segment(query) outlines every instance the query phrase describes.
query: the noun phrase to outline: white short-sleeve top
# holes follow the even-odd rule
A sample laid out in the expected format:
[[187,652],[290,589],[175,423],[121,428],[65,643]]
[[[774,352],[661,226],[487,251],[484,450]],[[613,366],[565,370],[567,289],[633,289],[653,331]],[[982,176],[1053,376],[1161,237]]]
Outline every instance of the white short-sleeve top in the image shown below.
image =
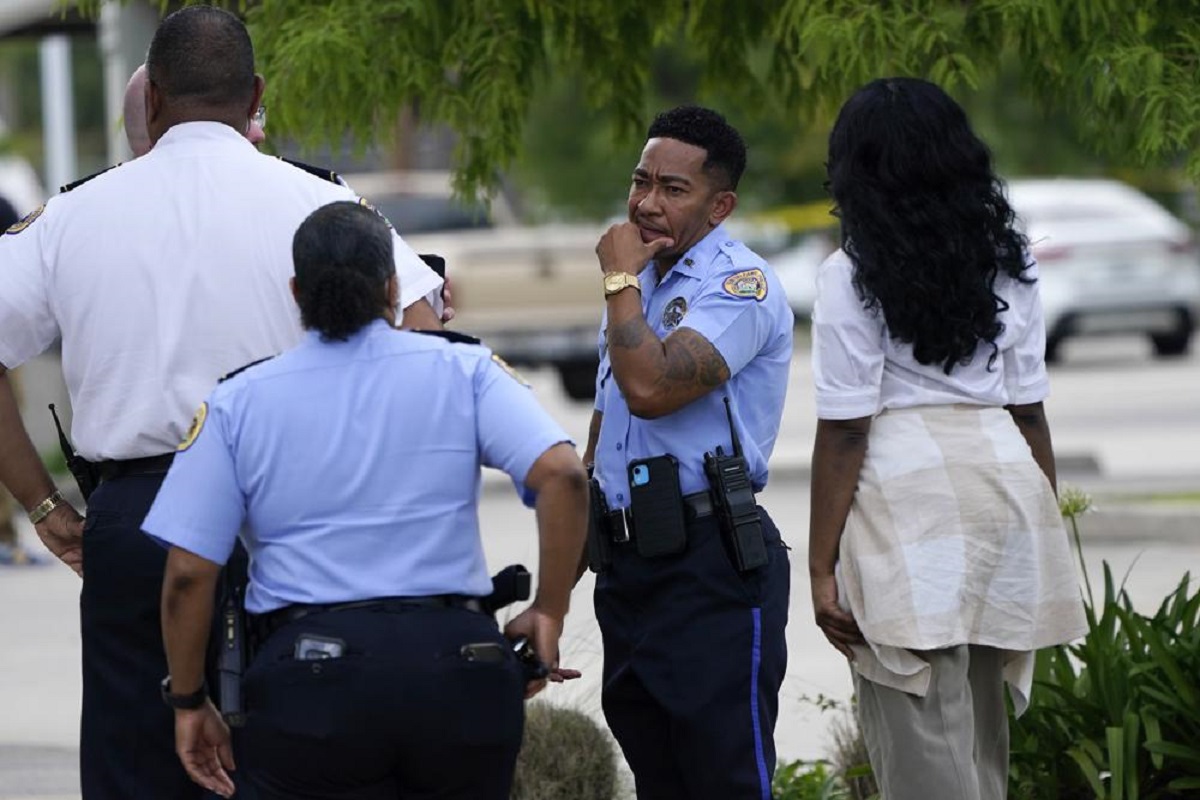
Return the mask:
[[[299,312],[290,292],[293,234],[308,215],[328,202],[360,200],[353,191],[259,152],[233,127],[215,122],[191,122],[171,127],[148,155],[114,168],[51,201],[0,236],[0,363],[11,369],[41,352],[61,336],[63,368],[74,414],[72,431],[78,453],[91,460],[128,459],[172,452],[185,434],[193,412],[223,374],[297,344],[302,335]],[[440,289],[442,281],[397,235],[392,242],[403,308]]]
[[1038,286],[1038,266],[1032,258],[1023,283],[1001,272],[995,282],[996,293],[1009,306],[998,315],[1004,327],[996,343],[1000,351],[993,361],[991,344],[981,341],[970,364],[956,365],[948,376],[940,364],[920,364],[915,360],[911,345],[892,340],[880,309],[868,309],[853,285],[853,263],[841,249],[823,262],[818,272],[818,294],[813,315],[813,368],[818,418],[836,420],[873,416],[884,410],[930,405],[963,404],[998,406],[1044,401],[1049,392],[1045,363],[1045,330]]

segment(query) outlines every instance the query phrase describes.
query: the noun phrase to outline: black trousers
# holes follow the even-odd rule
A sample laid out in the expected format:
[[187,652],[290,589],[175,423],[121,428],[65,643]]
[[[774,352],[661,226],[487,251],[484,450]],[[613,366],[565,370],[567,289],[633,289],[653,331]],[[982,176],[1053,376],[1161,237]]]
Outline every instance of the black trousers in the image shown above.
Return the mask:
[[[290,623],[272,633],[248,669],[243,689],[249,719],[242,733],[239,770],[248,777],[262,800],[508,800],[524,722],[524,675],[492,618],[472,611],[448,608],[344,609],[314,614]],[[311,661],[294,659],[296,641],[307,633],[344,641],[345,653],[339,658]],[[486,642],[501,645],[502,661],[467,661],[459,651],[464,644]]]
[[80,757],[82,796],[84,800],[199,799],[203,791],[187,777],[174,750],[174,714],[160,699],[159,684],[168,671],[161,637],[160,606],[166,550],[139,530],[162,481],[162,476],[133,476],[105,482],[90,496],[83,537],[84,577],[80,599],[83,691]]
[[595,607],[604,642],[604,679],[602,702],[605,716],[634,774],[640,800],[771,800],[770,783],[775,765],[774,728],[786,662],[786,628],[790,579],[788,553],[770,516],[760,509],[770,563],[743,576],[735,571],[713,516],[689,523],[687,551],[679,555],[646,559],[639,556],[633,543],[614,546],[612,567],[596,577]]

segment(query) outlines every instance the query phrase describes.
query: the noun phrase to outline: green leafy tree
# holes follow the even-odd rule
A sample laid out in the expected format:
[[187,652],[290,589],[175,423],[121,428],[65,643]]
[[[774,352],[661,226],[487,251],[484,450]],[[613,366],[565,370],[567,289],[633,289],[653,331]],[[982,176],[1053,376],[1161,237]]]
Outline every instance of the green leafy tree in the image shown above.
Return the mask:
[[[978,88],[1010,58],[1016,58],[1018,90],[1042,107],[1069,114],[1090,146],[1145,163],[1168,163],[1183,158],[1191,178],[1200,177],[1200,8],[1195,0],[1167,0],[1138,4],[1122,0],[907,0],[901,3],[854,0],[557,0],[243,0],[227,3],[244,11],[253,31],[264,71],[271,76],[273,123],[309,142],[340,141],[348,129],[361,144],[374,139],[402,110],[416,106],[423,121],[448,125],[458,136],[456,163],[462,188],[492,185],[518,152],[534,92],[544,75],[562,73],[577,76],[579,96],[619,135],[631,137],[645,124],[645,101],[652,89],[650,55],[664,43],[687,50],[701,66],[700,90],[738,97],[751,108],[784,108],[800,122],[829,116],[852,90],[875,76],[894,74],[925,76],[953,90]],[[101,0],[80,0],[76,4],[94,12]]]

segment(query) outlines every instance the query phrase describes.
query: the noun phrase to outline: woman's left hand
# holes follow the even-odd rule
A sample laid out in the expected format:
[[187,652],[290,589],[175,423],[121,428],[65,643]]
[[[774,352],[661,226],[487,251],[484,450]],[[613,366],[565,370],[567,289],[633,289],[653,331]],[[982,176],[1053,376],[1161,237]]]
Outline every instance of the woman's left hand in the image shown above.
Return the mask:
[[838,602],[838,595],[835,575],[830,574],[811,577],[812,600],[816,623],[831,644],[850,660],[855,658],[850,646],[865,644],[860,630],[852,615],[842,609]]
[[235,769],[229,729],[214,705],[209,701],[196,710],[175,710],[176,751],[190,778],[199,785],[225,798],[231,797],[236,789],[227,771]]

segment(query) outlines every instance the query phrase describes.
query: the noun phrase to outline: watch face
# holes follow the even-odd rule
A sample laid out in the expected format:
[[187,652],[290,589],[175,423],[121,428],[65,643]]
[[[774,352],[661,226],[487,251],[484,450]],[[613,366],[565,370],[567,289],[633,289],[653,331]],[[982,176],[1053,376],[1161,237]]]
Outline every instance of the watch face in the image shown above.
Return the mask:
[[636,277],[626,273],[621,272],[604,275],[604,286],[607,293],[611,294],[631,286],[638,287],[639,283]]

